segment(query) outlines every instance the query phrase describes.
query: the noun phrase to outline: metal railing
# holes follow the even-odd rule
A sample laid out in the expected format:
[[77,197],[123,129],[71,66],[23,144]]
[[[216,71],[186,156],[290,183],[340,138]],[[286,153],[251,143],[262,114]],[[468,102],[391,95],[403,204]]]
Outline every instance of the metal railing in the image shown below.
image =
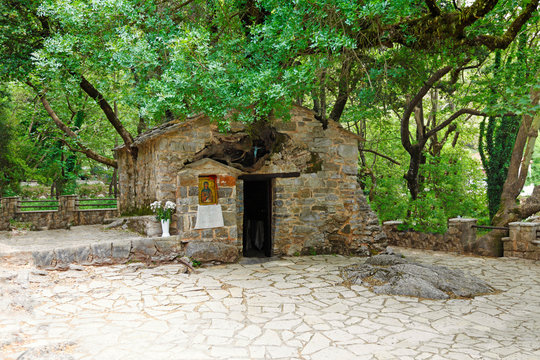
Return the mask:
[[102,209],[116,209],[118,204],[117,198],[106,198],[88,199],[80,198],[76,200],[76,207],[80,210],[96,209],[94,210]]
[[509,227],[492,226],[476,225],[472,225],[472,228],[488,229],[493,230],[504,230],[509,231]]
[[[32,211],[57,211],[59,204],[58,200],[20,200],[17,207],[19,212]],[[25,205],[30,204],[32,205]]]

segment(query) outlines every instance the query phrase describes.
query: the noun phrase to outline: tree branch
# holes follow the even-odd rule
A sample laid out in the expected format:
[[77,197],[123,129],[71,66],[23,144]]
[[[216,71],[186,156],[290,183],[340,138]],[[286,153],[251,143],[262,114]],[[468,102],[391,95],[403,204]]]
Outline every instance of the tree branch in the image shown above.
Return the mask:
[[432,16],[433,15],[435,17],[440,15],[441,13],[441,11],[437,4],[435,0],[425,0],[425,2]]
[[401,163],[393,159],[388,156],[384,155],[373,150],[363,148],[359,148],[359,151],[363,152],[367,152],[372,153],[383,158],[388,160],[393,163],[397,165],[401,165]]
[[66,145],[71,151],[78,152],[85,154],[87,157],[105,165],[110,166],[116,169],[117,169],[118,165],[117,166],[117,161],[113,159],[107,158],[98,154],[83,146],[79,143],[77,142],[79,148],[71,146],[69,142],[64,139],[60,139],[64,145]]
[[507,30],[502,36],[480,35],[473,40],[475,40],[489,48],[490,50],[501,49],[505,49],[512,42],[519,32],[524,24],[531,18],[533,14],[536,10],[538,6],[539,0],[531,0],[524,9],[521,13],[511,24]]
[[462,30],[466,27],[471,25],[479,19],[482,18],[490,12],[495,7],[499,0],[476,0],[472,5],[463,9],[458,26]]
[[[48,114],[59,129],[76,143],[79,148],[74,148],[67,143],[64,139],[61,139],[71,150],[79,152],[84,153],[87,157],[106,165],[117,168],[117,162],[114,160],[103,156],[98,154],[87,147],[79,141],[77,134],[70,129],[67,125],[62,122],[52,108],[50,104],[43,93],[38,93],[38,96],[41,102]],[[36,91],[36,87],[29,82],[26,83]]]
[[109,121],[113,126],[121,137],[128,151],[132,151],[130,147],[133,142],[133,139],[131,135],[125,128],[119,120],[109,103],[105,100],[103,96],[83,75],[81,77],[80,87],[92,98],[96,101],[106,116]]
[[[410,48],[422,49],[431,48],[435,42],[452,40],[456,45],[462,45],[474,47],[485,46],[492,50],[499,48],[504,49],[509,45],[523,26],[531,17],[538,5],[538,0],[531,0],[518,17],[514,20],[505,34],[500,37],[481,35],[468,39],[465,33],[465,29],[484,17],[492,11],[499,1],[495,0],[476,0],[471,6],[451,11],[440,12],[439,16],[434,16],[433,13],[415,18],[409,18],[399,23],[382,26],[373,25],[361,31],[361,36],[355,36],[358,40],[357,48],[370,48],[374,45],[381,42],[391,47],[394,42]],[[432,0],[424,0],[428,7],[436,2]],[[384,34],[384,38],[380,40],[380,34]]]
[[459,110],[453,114],[446,120],[427,132],[426,135],[426,140],[432,136],[436,133],[444,128],[454,121],[455,119],[464,114],[468,114],[480,116],[487,116],[487,114],[478,111],[473,109],[465,108]]
[[535,214],[540,211],[540,185],[535,185],[532,195],[525,200],[519,207],[519,212],[522,219],[524,219],[530,216]]
[[338,122],[342,114],[347,102],[349,96],[350,90],[349,83],[349,79],[351,71],[351,60],[347,57],[343,62],[341,71],[339,79],[338,90],[338,94],[329,118],[337,122]]
[[412,146],[409,137],[409,122],[411,114],[416,106],[420,101],[434,85],[438,81],[448,73],[452,70],[453,66],[447,66],[442,68],[437,71],[428,79],[424,85],[415,96],[407,105],[405,111],[401,120],[401,138],[402,144],[407,151],[410,152]]

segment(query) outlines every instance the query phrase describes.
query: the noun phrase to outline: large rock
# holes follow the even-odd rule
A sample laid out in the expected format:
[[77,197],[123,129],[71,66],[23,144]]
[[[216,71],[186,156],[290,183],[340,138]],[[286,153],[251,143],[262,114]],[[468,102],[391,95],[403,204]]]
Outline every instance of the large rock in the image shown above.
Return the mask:
[[239,257],[239,253],[237,247],[231,245],[215,242],[192,241],[187,244],[185,251],[185,255],[192,259],[202,262],[217,261],[228,263],[232,263],[237,261]]
[[105,226],[106,229],[117,228],[129,229],[130,230],[141,234],[150,237],[156,237],[161,235],[162,231],[160,222],[157,221],[155,216],[151,215],[141,216],[126,217],[118,219],[113,221],[109,224]]
[[385,254],[381,254],[368,259],[362,264],[349,266],[341,269],[341,273],[345,280],[353,284],[359,284],[369,286],[376,294],[385,294],[411,296],[422,298],[437,299],[444,299],[460,297],[472,298],[476,295],[490,293],[495,290],[482,280],[470,275],[466,275],[461,270],[454,270],[441,266],[427,265],[411,262],[399,256]]

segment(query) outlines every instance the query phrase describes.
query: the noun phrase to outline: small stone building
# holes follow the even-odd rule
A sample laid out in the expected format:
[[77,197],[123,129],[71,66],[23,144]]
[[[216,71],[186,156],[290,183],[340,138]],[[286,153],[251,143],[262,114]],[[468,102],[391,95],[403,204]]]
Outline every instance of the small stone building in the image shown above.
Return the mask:
[[[175,200],[177,205],[171,233],[177,234],[181,242],[206,241],[233,245],[246,256],[264,256],[314,253],[336,253],[345,254],[365,251],[368,246],[385,238],[375,213],[369,207],[357,181],[358,143],[362,139],[331,120],[325,128],[310,109],[294,106],[289,120],[269,119],[264,130],[257,130],[257,125],[249,126],[233,123],[229,132],[223,134],[204,114],[179,122],[169,122],[140,135],[135,141],[131,153],[124,147],[117,148],[120,192],[119,208],[123,212],[145,207],[155,200]],[[216,200],[208,188],[214,186]],[[207,199],[216,201],[209,206],[204,203]],[[202,198],[204,190],[211,196]]]

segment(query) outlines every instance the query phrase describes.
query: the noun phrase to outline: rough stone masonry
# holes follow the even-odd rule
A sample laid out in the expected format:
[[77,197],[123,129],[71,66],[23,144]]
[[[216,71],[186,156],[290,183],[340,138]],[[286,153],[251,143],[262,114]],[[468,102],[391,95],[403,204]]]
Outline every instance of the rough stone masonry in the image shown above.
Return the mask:
[[[362,138],[344,129],[337,123],[331,121],[325,129],[310,109],[294,106],[289,120],[269,119],[268,123],[282,140],[261,161],[257,156],[257,144],[263,141],[253,136],[253,149],[244,149],[245,155],[259,161],[261,166],[248,173],[235,163],[224,164],[222,160],[210,156],[201,159],[199,155],[209,153],[208,148],[227,142],[233,135],[243,139],[254,131],[242,124],[233,123],[228,134],[221,133],[208,117],[201,115],[182,122],[169,122],[140,136],[135,140],[136,158],[123,147],[117,149],[119,167],[120,197],[119,206],[121,211],[146,207],[154,200],[176,200],[177,208],[172,225],[182,241],[217,242],[235,247],[239,253],[243,245],[244,215],[244,184],[250,176],[271,179],[271,222],[272,254],[277,255],[289,255],[307,253],[367,253],[369,247],[384,241],[386,236],[380,226],[376,215],[369,207],[357,181],[358,145]],[[198,176],[216,176],[224,223],[223,227],[211,229],[195,229],[198,200],[197,188]]]

